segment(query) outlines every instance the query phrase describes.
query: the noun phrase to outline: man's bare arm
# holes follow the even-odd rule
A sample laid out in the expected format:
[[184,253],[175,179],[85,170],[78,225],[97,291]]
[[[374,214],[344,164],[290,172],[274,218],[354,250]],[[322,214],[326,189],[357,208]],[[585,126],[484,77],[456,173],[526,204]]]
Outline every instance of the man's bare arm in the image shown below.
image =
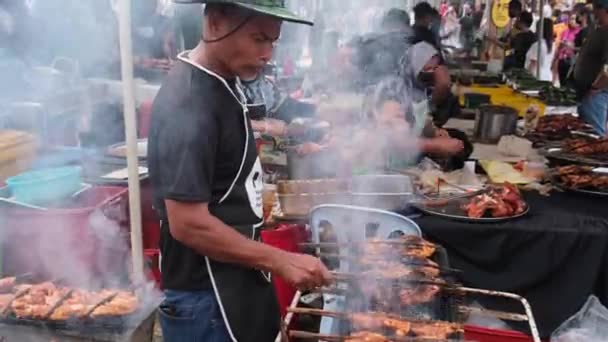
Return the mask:
[[332,276],[319,259],[306,255],[291,253],[248,239],[227,225],[209,212],[207,203],[186,203],[170,200],[165,201],[168,214],[171,236],[198,253],[217,261],[236,264],[255,269],[274,272],[289,283],[299,288],[313,288],[327,284],[332,281]]
[[166,200],[166,204],[171,234],[174,238],[200,254],[221,262],[238,264],[266,271],[270,271],[273,267],[273,262],[277,259],[277,255],[285,252],[270,246],[248,239],[224,223],[209,212],[207,204],[203,203],[188,203]]

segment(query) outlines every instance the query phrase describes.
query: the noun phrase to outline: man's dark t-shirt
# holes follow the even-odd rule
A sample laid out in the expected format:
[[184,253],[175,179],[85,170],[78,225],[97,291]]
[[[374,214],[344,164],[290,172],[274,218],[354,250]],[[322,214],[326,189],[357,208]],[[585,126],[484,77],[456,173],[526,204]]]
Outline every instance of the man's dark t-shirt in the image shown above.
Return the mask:
[[573,74],[575,83],[579,96],[582,96],[591,89],[592,85],[602,70],[603,66],[608,63],[608,27],[603,27],[594,29],[589,32],[577,58]]
[[[217,203],[231,184],[238,171],[243,154],[243,148],[246,137],[240,128],[244,127],[242,108],[220,80],[193,66],[182,61],[178,61],[165,80],[154,102],[151,126],[148,145],[148,164],[151,182],[154,192],[154,205],[163,223],[161,229],[162,280],[164,288],[176,290],[191,291],[211,289],[204,257],[173,238],[170,233],[164,200],[168,199],[182,202],[201,203]],[[234,88],[235,80],[229,81],[229,85]]]
[[505,57],[504,71],[515,68],[521,69],[525,68],[526,55],[531,46],[536,42],[537,38],[535,34],[531,31],[527,31],[518,33],[511,41],[511,47],[513,50],[512,55]]
[[415,25],[411,28],[413,28],[412,45],[423,41],[429,43],[439,51],[441,51],[439,42],[438,37],[434,34],[432,30],[428,28],[421,26]]

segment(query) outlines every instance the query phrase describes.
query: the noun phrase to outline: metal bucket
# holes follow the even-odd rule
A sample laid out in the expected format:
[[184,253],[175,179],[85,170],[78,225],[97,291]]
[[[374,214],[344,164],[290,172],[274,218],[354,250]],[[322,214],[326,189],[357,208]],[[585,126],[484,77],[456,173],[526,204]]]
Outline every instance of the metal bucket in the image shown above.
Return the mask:
[[514,108],[503,106],[483,105],[479,107],[475,122],[474,136],[475,140],[482,143],[493,144],[497,143],[502,136],[514,134],[516,132],[518,116],[517,112]]

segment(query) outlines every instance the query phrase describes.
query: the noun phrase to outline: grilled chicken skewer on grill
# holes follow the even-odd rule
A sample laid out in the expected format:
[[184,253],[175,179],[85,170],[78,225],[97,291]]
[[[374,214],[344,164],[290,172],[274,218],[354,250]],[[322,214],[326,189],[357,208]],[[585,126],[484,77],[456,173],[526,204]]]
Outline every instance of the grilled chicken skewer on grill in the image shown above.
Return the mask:
[[93,318],[115,316],[122,316],[131,314],[138,309],[138,300],[136,296],[132,293],[125,291],[121,291],[111,300],[107,303],[100,306],[94,310],[91,314],[92,319]]
[[37,285],[31,286],[29,292],[20,298],[14,300],[11,305],[11,309],[18,318],[23,318],[42,319],[61,301],[70,293],[69,289],[61,287],[56,287],[51,281]]
[[441,339],[446,339],[449,335],[463,331],[462,325],[455,323],[439,321],[420,321],[404,319],[398,316],[375,312],[365,313],[343,313],[312,309],[304,309],[295,308],[287,310],[295,313],[324,316],[350,320],[355,330],[364,330],[364,331],[384,329],[390,329],[394,331],[396,337],[404,337],[413,332],[418,338]]
[[50,319],[56,321],[68,320],[70,318],[85,318],[95,306],[95,305],[116,295],[116,292],[109,290],[102,290],[98,292],[92,292],[80,290],[75,290],[69,298],[67,299],[51,314]]

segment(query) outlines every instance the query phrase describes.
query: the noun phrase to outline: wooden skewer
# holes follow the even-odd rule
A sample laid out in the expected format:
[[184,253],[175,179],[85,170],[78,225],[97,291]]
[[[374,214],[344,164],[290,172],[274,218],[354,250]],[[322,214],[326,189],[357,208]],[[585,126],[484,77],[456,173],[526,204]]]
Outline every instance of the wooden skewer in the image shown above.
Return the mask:
[[489,310],[481,308],[472,307],[466,306],[459,306],[458,309],[459,311],[470,314],[477,314],[485,316],[489,316],[503,320],[512,321],[519,321],[523,322],[528,321],[528,317],[524,314],[519,314],[499,311]]
[[84,317],[89,317],[96,309],[112,300],[117,296],[119,292],[117,291],[104,298],[100,301],[94,305],[85,313]]
[[[320,341],[335,342],[340,342],[347,341],[350,339],[354,340],[356,336],[349,336],[331,335],[315,333],[294,330],[290,332],[290,337],[301,339],[308,339]],[[387,342],[444,342],[451,341],[448,339],[425,338],[421,337],[404,337],[394,336],[392,337],[385,337]]]
[[336,242],[321,242],[317,243],[311,242],[299,243],[298,246],[303,247],[312,247],[327,248],[338,247],[359,246],[369,244],[392,245],[402,246],[421,247],[438,247],[434,244],[429,242],[421,241],[406,241],[395,239],[397,240],[368,240],[360,242],[344,242],[340,243]]
[[406,284],[408,283],[433,285],[449,287],[452,285],[441,279],[423,278],[407,278],[403,279],[395,277],[394,278],[377,276],[372,277],[371,275],[350,273],[342,272],[330,272],[336,281],[351,281],[363,278],[375,278],[378,280],[385,280]]
[[42,318],[42,320],[48,320],[56,309],[62,305],[73,293],[74,291],[73,289],[69,289],[67,293],[58,300],[49,310]]
[[2,311],[2,316],[6,316],[11,311],[13,302],[17,299],[22,297],[31,291],[31,287],[28,287],[16,293],[14,297],[10,300],[6,306]]
[[[413,261],[408,260],[408,257],[405,257],[400,260],[395,260],[394,263],[401,265],[425,268],[425,267],[439,270],[441,274],[447,275],[460,274],[463,272],[457,269],[449,268],[443,268],[436,264]],[[351,262],[356,263],[360,262],[360,258],[353,256],[341,254],[327,253],[317,253],[318,257],[325,258],[331,258],[345,260]],[[371,261],[369,263],[373,265],[374,262],[385,263],[385,260],[379,258],[375,260],[373,257],[365,258]]]

